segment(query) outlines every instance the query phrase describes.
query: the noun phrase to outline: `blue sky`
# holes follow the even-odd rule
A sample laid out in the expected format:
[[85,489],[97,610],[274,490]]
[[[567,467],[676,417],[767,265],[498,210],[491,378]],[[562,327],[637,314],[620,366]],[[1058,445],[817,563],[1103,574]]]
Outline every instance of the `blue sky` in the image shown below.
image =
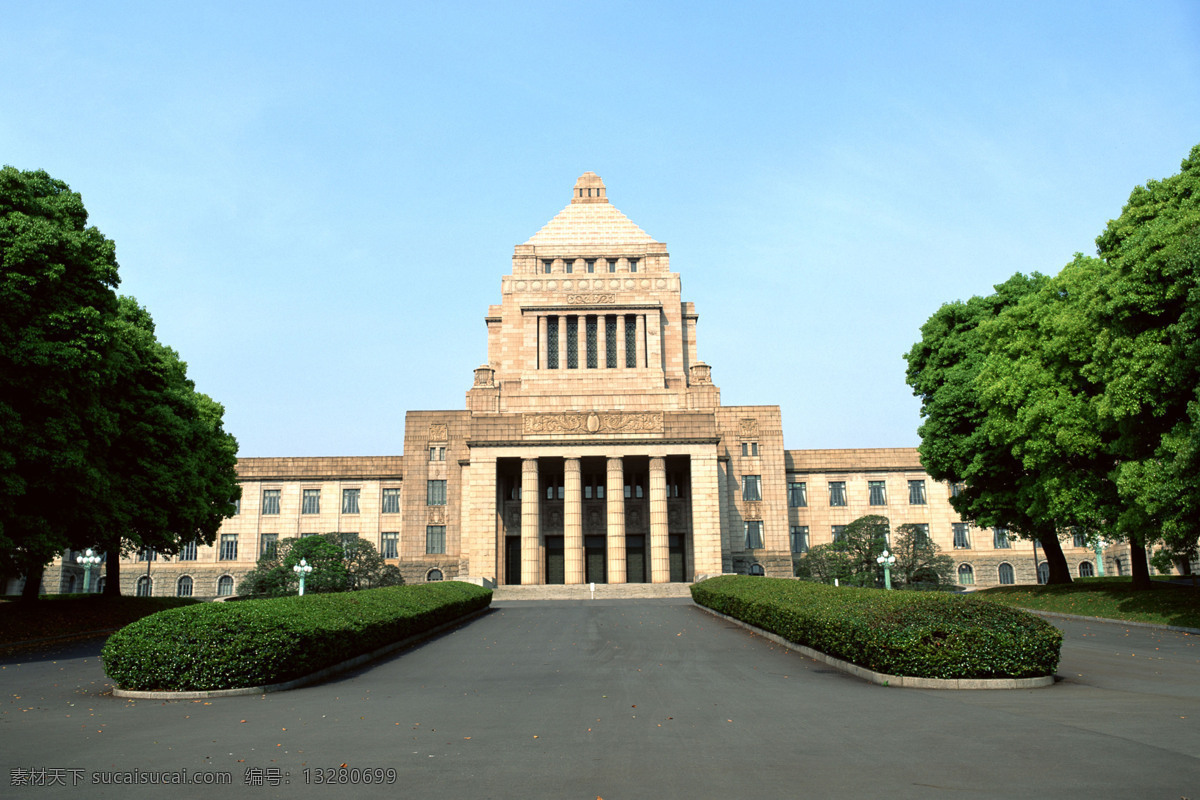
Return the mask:
[[93,223],[117,243],[122,286],[152,311],[161,340],[180,351],[198,388],[222,402],[243,456],[401,454],[405,410],[462,408],[474,367],[486,360],[484,318],[518,245],[566,206],[575,177],[590,169],[604,177],[612,203],[667,247],[699,314],[699,350],[728,404],[780,404],[789,448],[916,446],[919,406],[904,381],[904,355],[939,304],[987,292],[1016,271],[1054,273],[1093,241],[1138,183],[1171,175],[1200,136],[1200,7],[1194,2],[919,3],[243,3],[7,2],[0,17],[0,163],[49,172],[82,193]]

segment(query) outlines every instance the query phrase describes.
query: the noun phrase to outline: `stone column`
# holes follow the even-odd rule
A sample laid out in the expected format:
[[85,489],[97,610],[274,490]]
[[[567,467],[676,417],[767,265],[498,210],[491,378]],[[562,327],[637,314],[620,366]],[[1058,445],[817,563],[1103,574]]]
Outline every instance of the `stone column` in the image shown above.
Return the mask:
[[647,334],[646,347],[647,365],[656,370],[662,370],[661,311],[655,310],[647,312],[646,319]]
[[547,316],[542,314],[537,317],[538,323],[538,355],[537,370],[545,370],[548,366],[548,355],[547,340],[548,332]]
[[521,581],[524,586],[543,583],[543,577],[541,569],[541,543],[539,505],[540,491],[538,468],[538,460],[534,458],[522,459],[521,504]]
[[493,579],[500,574],[497,552],[498,538],[501,534],[498,515],[499,511],[495,458],[486,459],[473,457],[471,466],[462,470],[469,500],[464,516],[460,549],[463,557],[468,563],[468,575]]
[[597,316],[597,368],[602,369],[607,369],[607,323],[608,315],[601,314]]
[[567,457],[564,461],[565,472],[564,477],[565,496],[564,501],[564,544],[565,584],[582,584],[584,580],[584,552],[582,526],[581,462],[579,458]]
[[617,365],[617,369],[626,369],[626,337],[625,330],[627,322],[627,317],[623,314],[616,315]]
[[651,583],[670,582],[669,567],[665,459],[661,457],[651,457],[649,461],[650,550],[651,562]]
[[646,351],[645,347],[646,335],[646,318],[644,314],[638,314],[636,317],[636,333],[635,337],[636,357],[636,363],[638,368],[644,368],[647,366],[646,361]]
[[717,456],[715,452],[706,452],[700,455],[691,455],[690,464],[691,483],[690,491],[693,549],[693,578],[703,575],[715,576],[723,572],[720,488],[722,482],[719,477]]
[[577,359],[578,367],[581,371],[587,369],[587,316],[582,314],[576,316],[577,343]]
[[624,494],[623,462],[622,457],[608,457],[607,462],[606,487],[607,566],[608,583],[626,583],[625,513]]
[[558,368],[565,371],[568,367],[567,352],[567,316],[559,314],[557,318],[558,322]]

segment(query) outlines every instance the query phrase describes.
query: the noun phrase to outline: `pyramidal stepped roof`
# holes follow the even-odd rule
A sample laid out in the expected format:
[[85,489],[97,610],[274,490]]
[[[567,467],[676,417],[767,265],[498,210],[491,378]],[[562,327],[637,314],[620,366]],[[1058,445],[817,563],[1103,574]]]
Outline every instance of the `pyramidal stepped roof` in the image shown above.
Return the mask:
[[563,247],[573,251],[582,247],[618,247],[622,245],[652,243],[654,239],[609,203],[603,181],[594,172],[586,172],[576,182],[571,203],[524,244],[550,249]]

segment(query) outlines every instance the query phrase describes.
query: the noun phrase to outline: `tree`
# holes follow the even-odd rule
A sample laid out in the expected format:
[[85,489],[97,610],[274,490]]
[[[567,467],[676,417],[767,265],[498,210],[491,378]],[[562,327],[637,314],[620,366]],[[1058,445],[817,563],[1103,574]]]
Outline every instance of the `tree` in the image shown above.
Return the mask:
[[103,370],[109,347],[109,323],[116,311],[117,264],[114,244],[88,223],[81,196],[42,171],[23,172],[7,166],[0,170],[0,568],[26,576],[24,597],[37,598],[43,568],[89,525],[92,505],[106,479],[95,460],[91,425],[102,405]]
[[875,515],[868,515],[857,519],[844,527],[835,541],[829,544],[815,546],[797,563],[796,570],[798,576],[831,584],[836,578],[841,585],[876,586],[880,568],[876,560],[886,547],[889,523],[886,517]]
[[921,401],[920,452],[922,465],[934,479],[964,485],[951,502],[960,517],[981,527],[1003,527],[1018,535],[1041,542],[1050,570],[1050,583],[1070,583],[1070,573],[1058,539],[1058,523],[1050,512],[1039,473],[1027,468],[999,427],[989,424],[989,409],[981,393],[980,374],[996,338],[986,339],[983,327],[1048,283],[1050,279],[1036,273],[1030,276],[1018,274],[996,287],[993,295],[945,304],[921,327],[922,337],[907,354],[907,381]]
[[831,544],[823,544],[814,546],[796,562],[795,575],[803,579],[829,584],[845,581],[851,574],[849,560],[844,552]]
[[920,525],[908,523],[898,527],[892,539],[891,554],[895,556],[896,561],[892,569],[892,580],[907,586],[926,584],[944,585],[953,583],[954,563],[952,558],[942,553],[937,545]]
[[350,537],[339,533],[326,534],[284,539],[278,543],[274,551],[263,555],[252,572],[242,579],[241,594],[278,596],[297,593],[299,584],[298,577],[293,569],[302,559],[314,569],[306,578],[305,593],[346,591],[404,584],[398,567],[387,564],[370,542],[357,536]]
[[207,396],[196,391],[175,351],[157,342],[150,314],[131,297],[120,297],[117,316],[112,322],[112,345],[105,373],[107,402],[94,428],[96,439],[104,441],[104,448],[93,456],[103,464],[107,483],[96,503],[93,530],[100,532],[96,544],[110,555],[106,562],[106,593],[119,594],[120,554],[148,548],[171,555],[190,542],[212,544],[223,519],[232,515],[240,492],[236,471],[236,440],[222,429],[223,408]]

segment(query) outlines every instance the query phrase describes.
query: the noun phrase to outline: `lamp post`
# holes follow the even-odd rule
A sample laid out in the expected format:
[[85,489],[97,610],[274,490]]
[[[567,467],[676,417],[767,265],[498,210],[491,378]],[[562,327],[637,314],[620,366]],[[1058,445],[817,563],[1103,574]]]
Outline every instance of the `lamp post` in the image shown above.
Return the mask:
[[313,567],[307,564],[306,559],[302,558],[298,564],[293,566],[293,570],[299,577],[299,595],[303,597],[305,589],[305,576],[313,571]]
[[89,548],[81,555],[76,556],[76,562],[84,567],[84,593],[90,593],[90,576],[91,568],[101,562],[101,558],[97,555]]
[[876,560],[884,569],[885,587],[888,591],[892,589],[890,574],[890,569],[896,560],[894,555],[890,555],[886,548]]

